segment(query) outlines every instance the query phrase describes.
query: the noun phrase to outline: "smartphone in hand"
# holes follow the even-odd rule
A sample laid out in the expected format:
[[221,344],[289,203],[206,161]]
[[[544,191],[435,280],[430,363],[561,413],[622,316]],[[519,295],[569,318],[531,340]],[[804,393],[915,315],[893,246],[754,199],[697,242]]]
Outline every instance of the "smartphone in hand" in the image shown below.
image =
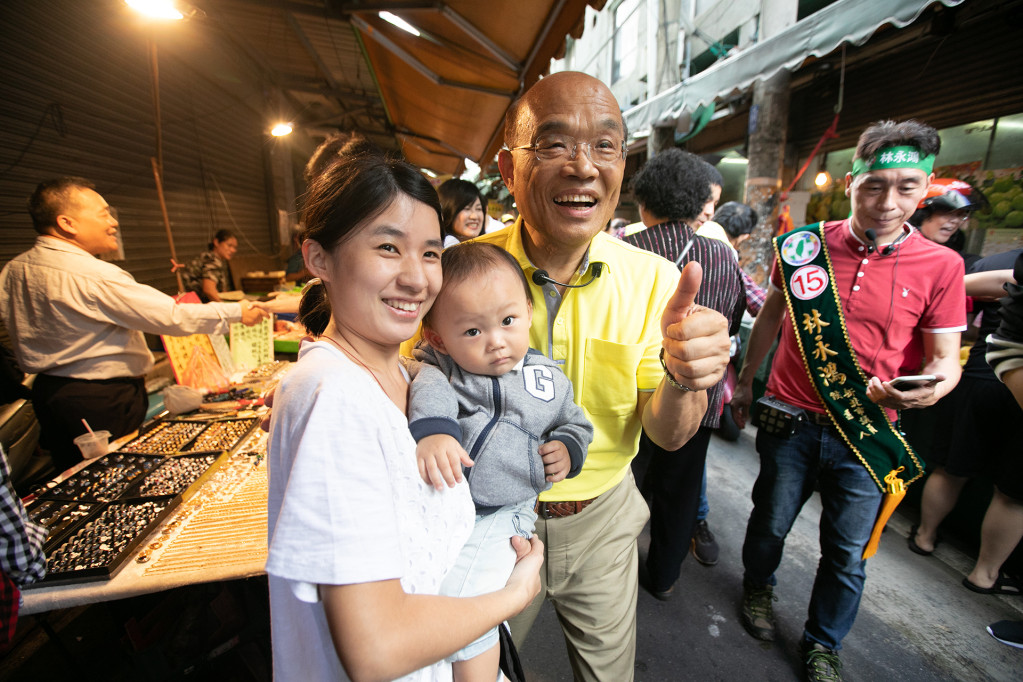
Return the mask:
[[890,383],[893,388],[899,391],[905,391],[920,387],[936,380],[936,375],[929,374],[927,375],[910,375],[900,376],[892,379]]

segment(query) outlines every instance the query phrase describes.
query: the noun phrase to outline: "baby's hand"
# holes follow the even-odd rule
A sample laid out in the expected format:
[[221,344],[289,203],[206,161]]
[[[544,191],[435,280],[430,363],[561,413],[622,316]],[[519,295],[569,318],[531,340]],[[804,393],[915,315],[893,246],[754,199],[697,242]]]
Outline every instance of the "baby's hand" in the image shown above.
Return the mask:
[[539,447],[538,451],[542,458],[547,481],[552,482],[557,482],[565,479],[571,468],[571,458],[566,446],[562,441],[554,440],[543,444]]
[[443,490],[445,483],[450,487],[454,487],[462,478],[461,466],[472,466],[473,462],[457,440],[448,434],[435,434],[426,437],[418,442],[416,452],[418,468],[421,476],[426,483],[432,485],[438,490]]

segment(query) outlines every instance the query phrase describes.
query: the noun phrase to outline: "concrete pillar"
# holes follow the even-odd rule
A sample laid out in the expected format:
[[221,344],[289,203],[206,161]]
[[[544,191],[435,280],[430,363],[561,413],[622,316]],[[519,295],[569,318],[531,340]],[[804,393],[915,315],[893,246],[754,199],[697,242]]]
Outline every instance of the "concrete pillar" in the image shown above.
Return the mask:
[[[770,242],[777,220],[788,120],[790,74],[786,69],[768,79],[756,81],[753,88],[753,101],[749,114],[748,137],[748,164],[745,201],[758,212],[761,220],[750,237],[740,248],[740,261],[753,278],[762,284],[766,283],[773,255]],[[798,0],[763,0],[760,18],[760,40],[768,39],[797,22]]]
[[784,70],[765,81],[758,81],[754,86],[753,102],[749,114],[748,159],[745,202],[756,211],[760,219],[750,238],[742,245],[741,262],[748,273],[762,285],[766,282],[773,257],[771,242],[777,219],[779,198],[782,187],[782,169],[784,157],[789,104],[789,72]]

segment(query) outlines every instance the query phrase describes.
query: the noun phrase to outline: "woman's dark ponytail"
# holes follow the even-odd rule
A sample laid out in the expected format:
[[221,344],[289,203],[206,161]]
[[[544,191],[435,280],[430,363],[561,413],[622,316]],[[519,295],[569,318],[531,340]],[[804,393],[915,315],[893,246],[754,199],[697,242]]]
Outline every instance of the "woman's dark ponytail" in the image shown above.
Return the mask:
[[310,281],[305,287],[301,297],[298,314],[298,319],[311,334],[318,337],[322,335],[331,319],[331,310],[325,287],[321,279],[317,278]]

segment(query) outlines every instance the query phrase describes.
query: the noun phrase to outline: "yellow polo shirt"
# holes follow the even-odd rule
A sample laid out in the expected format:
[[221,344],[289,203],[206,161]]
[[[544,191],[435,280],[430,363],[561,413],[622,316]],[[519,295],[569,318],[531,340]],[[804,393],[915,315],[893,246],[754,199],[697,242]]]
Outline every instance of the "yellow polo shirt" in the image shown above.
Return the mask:
[[696,232],[697,235],[712,239],[716,239],[725,243],[731,247],[731,242],[727,233],[721,225],[713,221],[706,221]]
[[601,232],[591,242],[586,270],[573,278],[572,285],[588,281],[596,261],[604,264],[601,276],[585,288],[567,289],[555,316],[548,316],[548,301],[558,301],[553,285],[541,288],[530,280],[536,268],[529,260],[522,245],[521,219],[509,228],[479,237],[476,241],[494,243],[506,249],[518,260],[529,281],[535,301],[530,338],[531,346],[559,363],[573,385],[575,402],[582,407],[596,432],[580,475],[560,482],[539,497],[543,500],[560,501],[591,499],[610,489],[622,480],[637,450],[641,427],[637,406],[637,391],[654,391],[664,374],[658,358],[662,342],[660,320],[664,308],[677,286],[680,273],[674,264],[657,255],[636,248]]

